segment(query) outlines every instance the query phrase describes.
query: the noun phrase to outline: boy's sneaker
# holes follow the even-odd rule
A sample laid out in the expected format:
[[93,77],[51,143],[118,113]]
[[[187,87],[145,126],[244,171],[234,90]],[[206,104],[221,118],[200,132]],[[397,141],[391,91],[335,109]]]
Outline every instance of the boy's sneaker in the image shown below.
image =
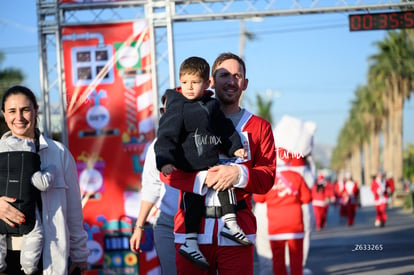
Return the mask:
[[208,269],[209,268],[209,264],[206,259],[198,248],[199,247],[190,247],[185,243],[183,244],[182,244],[178,252],[187,259],[194,263],[195,265],[204,270]]
[[245,246],[253,245],[252,244],[252,243],[246,236],[240,227],[238,226],[235,228],[230,229],[230,228],[225,225],[224,226],[221,232],[220,233],[221,235],[234,241]]

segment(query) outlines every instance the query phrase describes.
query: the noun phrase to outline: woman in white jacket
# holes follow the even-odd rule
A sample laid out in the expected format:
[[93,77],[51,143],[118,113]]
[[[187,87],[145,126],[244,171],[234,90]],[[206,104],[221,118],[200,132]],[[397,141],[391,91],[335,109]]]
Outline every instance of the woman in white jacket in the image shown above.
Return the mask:
[[[86,269],[89,252],[87,248],[87,234],[83,227],[83,218],[80,192],[75,162],[70,152],[63,144],[43,136],[36,127],[38,111],[38,105],[35,96],[31,90],[22,86],[13,86],[4,93],[1,108],[3,114],[10,131],[3,135],[2,140],[12,135],[21,139],[31,139],[38,143],[41,162],[41,170],[54,165],[53,185],[46,191],[41,193],[42,219],[44,230],[44,243],[42,257],[42,268],[40,273],[44,275],[58,275],[70,274],[77,268],[81,270]],[[0,201],[0,219],[11,226],[24,223],[25,219],[24,214],[11,205],[16,199],[11,197],[1,196]],[[7,265],[6,274],[24,274],[20,269],[20,256],[19,237],[12,236],[9,241],[6,261]]]

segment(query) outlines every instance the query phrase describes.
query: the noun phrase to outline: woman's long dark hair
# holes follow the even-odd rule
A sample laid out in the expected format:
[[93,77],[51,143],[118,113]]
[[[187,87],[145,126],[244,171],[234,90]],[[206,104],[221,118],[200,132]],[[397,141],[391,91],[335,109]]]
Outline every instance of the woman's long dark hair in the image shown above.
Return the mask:
[[[23,94],[24,95],[31,101],[36,112],[38,112],[39,107],[35,94],[28,88],[24,86],[23,86],[15,85],[17,86],[13,86],[6,90],[6,91],[3,95],[2,99],[1,108],[2,111],[5,112],[5,103],[10,96],[13,95]],[[35,120],[35,127],[36,129],[38,123],[37,122],[38,117],[36,115]]]
[[38,107],[39,108],[35,94],[28,88],[23,86],[16,85],[9,88],[3,95],[1,109],[4,113],[5,109],[5,103],[8,97],[12,95],[21,94],[22,94],[29,98],[33,105],[35,110],[38,111]]

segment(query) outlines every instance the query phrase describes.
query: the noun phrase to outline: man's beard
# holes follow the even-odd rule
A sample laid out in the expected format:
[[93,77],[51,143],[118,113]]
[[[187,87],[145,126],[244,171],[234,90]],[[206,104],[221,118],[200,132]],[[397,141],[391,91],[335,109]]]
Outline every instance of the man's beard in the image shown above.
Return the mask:
[[216,96],[219,101],[223,104],[227,105],[231,105],[237,103],[238,103],[239,97],[239,96],[235,94],[231,94],[231,96],[227,96],[224,92],[224,95],[220,95],[216,93]]

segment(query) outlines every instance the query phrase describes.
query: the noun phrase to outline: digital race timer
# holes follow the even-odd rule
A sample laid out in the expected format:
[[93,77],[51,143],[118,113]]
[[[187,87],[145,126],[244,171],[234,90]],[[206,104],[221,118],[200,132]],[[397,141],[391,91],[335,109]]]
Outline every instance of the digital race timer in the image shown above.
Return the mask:
[[373,30],[386,30],[397,29],[414,28],[414,11],[403,11],[399,12],[382,13],[356,14],[349,15],[349,25],[350,31]]

